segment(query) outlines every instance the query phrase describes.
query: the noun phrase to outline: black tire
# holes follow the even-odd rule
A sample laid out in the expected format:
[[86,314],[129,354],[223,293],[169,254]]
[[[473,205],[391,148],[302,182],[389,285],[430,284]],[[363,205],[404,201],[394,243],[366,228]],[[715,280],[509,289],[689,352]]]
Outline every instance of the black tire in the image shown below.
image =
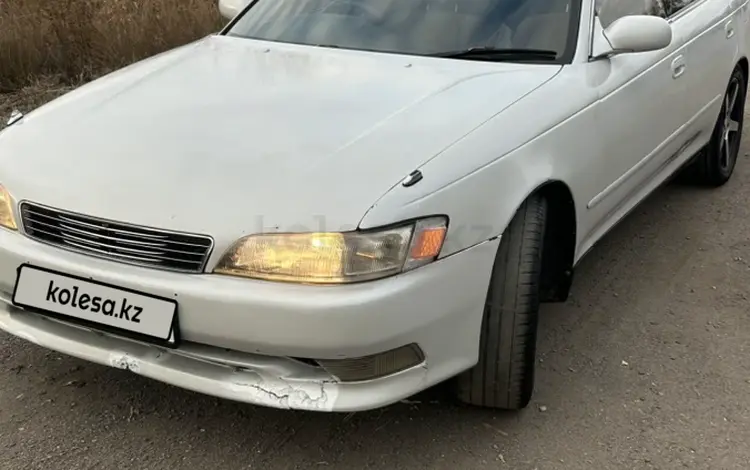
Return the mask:
[[455,383],[458,400],[471,405],[512,410],[526,408],[533,394],[539,303],[539,291],[547,207],[546,200],[539,196],[531,196],[519,209],[503,234],[494,264],[485,306],[479,350],[479,360],[476,366],[457,377]]
[[[695,162],[688,167],[682,180],[686,182],[711,187],[719,187],[728,182],[732,175],[738,159],[743,129],[746,94],[747,90],[747,79],[741,67],[737,66],[732,73],[714,129],[711,139],[708,144],[697,156]],[[736,126],[736,130],[727,131],[727,126],[731,123]]]

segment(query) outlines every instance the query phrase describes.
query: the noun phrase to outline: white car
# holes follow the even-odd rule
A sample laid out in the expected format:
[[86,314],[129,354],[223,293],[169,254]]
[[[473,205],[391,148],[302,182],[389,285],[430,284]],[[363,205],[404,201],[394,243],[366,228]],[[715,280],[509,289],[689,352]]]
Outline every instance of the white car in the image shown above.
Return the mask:
[[221,12],[233,19],[222,32],[112,73],[24,116],[18,113],[0,137],[0,328],[44,347],[207,394],[270,407],[328,411],[357,411],[389,405],[448,379],[464,403],[508,409],[524,408],[532,398],[539,303],[566,300],[575,266],[593,244],[651,192],[679,172],[699,183],[718,187],[731,178],[740,146],[748,73],[748,0],[602,0],[259,0],[221,1]]

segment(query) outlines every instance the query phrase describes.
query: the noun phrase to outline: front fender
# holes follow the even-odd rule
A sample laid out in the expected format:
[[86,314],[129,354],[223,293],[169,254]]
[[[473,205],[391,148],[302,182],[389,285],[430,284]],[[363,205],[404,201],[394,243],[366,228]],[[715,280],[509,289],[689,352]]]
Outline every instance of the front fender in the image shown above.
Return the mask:
[[[586,223],[585,197],[591,190],[592,167],[601,162],[601,146],[597,139],[591,137],[596,125],[594,114],[586,111],[596,99],[595,90],[586,88],[578,74],[573,73],[546,84],[526,98],[498,115],[422,166],[423,179],[411,187],[395,186],[371,208],[360,223],[361,228],[373,228],[402,220],[443,213],[450,218],[449,230],[441,257],[445,257],[502,234],[519,207],[530,194],[550,181],[560,181],[570,188],[575,204],[575,213],[583,216],[578,220],[576,248],[580,245],[580,223]],[[574,99],[561,99],[566,90]]]
[[555,171],[548,158],[534,158],[521,165],[521,159],[507,156],[454,181],[448,181],[445,174],[434,170],[430,164],[421,169],[424,179],[412,187],[396,186],[371,208],[360,224],[360,228],[364,229],[387,225],[394,222],[434,214],[447,214],[450,219],[449,227],[441,257],[445,257],[501,235],[522,202],[536,189],[552,179]]

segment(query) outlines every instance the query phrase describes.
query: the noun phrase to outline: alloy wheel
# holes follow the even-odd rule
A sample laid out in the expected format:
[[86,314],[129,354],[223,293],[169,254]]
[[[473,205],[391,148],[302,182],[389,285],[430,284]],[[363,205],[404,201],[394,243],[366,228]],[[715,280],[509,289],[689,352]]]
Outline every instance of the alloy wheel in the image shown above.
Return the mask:
[[735,164],[740,144],[740,133],[743,117],[743,104],[739,98],[742,84],[738,78],[734,77],[730,83],[724,100],[723,111],[723,117],[719,145],[719,168],[722,173],[730,172]]

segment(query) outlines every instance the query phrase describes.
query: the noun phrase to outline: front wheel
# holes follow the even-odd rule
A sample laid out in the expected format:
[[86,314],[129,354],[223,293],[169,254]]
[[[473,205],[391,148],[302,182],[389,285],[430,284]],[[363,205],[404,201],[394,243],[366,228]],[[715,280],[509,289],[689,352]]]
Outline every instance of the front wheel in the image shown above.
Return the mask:
[[533,393],[539,302],[539,292],[547,208],[546,200],[537,195],[529,198],[520,208],[503,234],[495,261],[486,299],[479,349],[479,361],[475,367],[458,376],[455,383],[457,397],[465,403],[478,406],[514,410],[527,407]]

